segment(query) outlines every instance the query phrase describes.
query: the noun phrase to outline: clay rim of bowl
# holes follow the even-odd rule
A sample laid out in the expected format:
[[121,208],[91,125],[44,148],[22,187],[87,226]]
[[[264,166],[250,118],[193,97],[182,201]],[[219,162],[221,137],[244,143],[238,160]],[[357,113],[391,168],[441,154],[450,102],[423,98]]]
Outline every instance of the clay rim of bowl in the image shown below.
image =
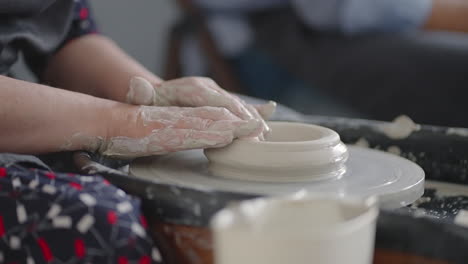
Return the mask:
[[281,150],[288,151],[306,149],[317,149],[324,148],[341,143],[340,137],[338,133],[328,128],[311,124],[288,122],[268,122],[274,134],[275,128],[279,128],[280,131],[284,129],[300,129],[303,131],[319,132],[321,134],[308,140],[292,141],[268,141],[268,137],[274,137],[274,135],[269,135],[265,141],[258,141],[250,139],[242,139],[234,141],[232,145],[238,145],[242,144],[242,148],[253,148],[258,149],[259,147],[271,149],[275,148],[276,151]]

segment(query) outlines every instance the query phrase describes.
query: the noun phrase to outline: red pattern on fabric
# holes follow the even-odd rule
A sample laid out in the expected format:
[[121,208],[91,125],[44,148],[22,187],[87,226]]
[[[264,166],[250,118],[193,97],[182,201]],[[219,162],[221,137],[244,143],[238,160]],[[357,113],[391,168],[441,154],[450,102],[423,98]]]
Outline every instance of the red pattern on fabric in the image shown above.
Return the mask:
[[75,249],[75,253],[78,258],[82,258],[84,257],[86,253],[86,249],[84,241],[81,239],[76,239],[74,245]]
[[46,172],[48,173],[43,174],[50,179],[55,179],[56,177],[55,173],[51,172]]
[[117,221],[117,216],[115,212],[113,211],[109,211],[107,214],[107,221],[110,222],[108,223],[112,225],[116,223]]
[[108,180],[104,179],[103,182],[104,184],[109,185],[110,185],[110,182]]
[[82,190],[83,188],[81,184],[74,182],[70,182],[69,185],[74,188],[78,190]]
[[7,172],[6,168],[2,167],[0,167],[0,177],[2,178],[7,176]]
[[81,20],[84,20],[88,18],[89,16],[89,10],[86,8],[84,7],[80,9],[79,16]]
[[144,215],[140,215],[140,221],[143,227],[146,228],[148,227],[148,224],[145,216]]
[[3,237],[5,233],[5,229],[4,224],[3,215],[0,215],[0,237]]
[[118,264],[128,264],[128,259],[126,257],[122,256],[118,258]]
[[140,264],[150,264],[151,262],[151,258],[148,256],[144,256],[140,258],[139,263]]
[[[19,258],[13,258],[18,263],[25,263],[32,258],[35,263],[51,264],[57,262],[81,262],[87,260],[92,255],[93,263],[139,264],[152,263],[151,255],[152,243],[148,237],[138,237],[131,230],[132,225],[146,225],[146,220],[138,209],[140,204],[138,200],[124,194],[113,185],[105,186],[103,178],[76,174],[75,177],[68,177],[65,173],[53,172],[40,169],[29,170],[19,166],[6,167],[6,178],[0,178],[0,188],[3,184],[3,191],[0,197],[0,204],[7,204],[12,203],[26,194],[33,194],[45,201],[38,204],[35,200],[23,199],[18,207],[12,206],[0,211],[0,242],[8,243],[10,234],[16,236],[10,243],[16,243],[15,238],[20,240],[20,246],[26,245],[28,239],[33,239],[30,252],[25,246],[17,250]],[[116,208],[119,203],[130,203],[132,208],[130,220],[120,215]],[[74,208],[79,199],[93,203],[97,206],[81,206],[70,214],[69,208]],[[37,227],[43,220],[47,221],[54,232]],[[125,242],[109,249],[104,245],[111,244],[116,241]],[[94,243],[100,235],[105,243],[100,244]],[[100,226],[96,232],[88,232],[94,226]],[[22,222],[25,209],[27,213],[27,222]],[[114,237],[107,236],[108,231],[116,232]],[[40,218],[30,219],[30,215],[38,215]],[[67,195],[67,199],[59,199],[63,194]],[[91,177],[82,182],[79,180],[85,177]],[[77,225],[83,218],[83,225]],[[129,244],[125,243],[129,237]],[[76,192],[75,188],[82,189]],[[58,233],[60,239],[56,240]],[[14,234],[19,230],[20,234]],[[50,189],[42,188],[44,186]]]
[[47,262],[51,261],[53,259],[53,255],[47,242],[43,238],[39,238],[37,241],[37,242],[39,245],[43,254],[44,258]]

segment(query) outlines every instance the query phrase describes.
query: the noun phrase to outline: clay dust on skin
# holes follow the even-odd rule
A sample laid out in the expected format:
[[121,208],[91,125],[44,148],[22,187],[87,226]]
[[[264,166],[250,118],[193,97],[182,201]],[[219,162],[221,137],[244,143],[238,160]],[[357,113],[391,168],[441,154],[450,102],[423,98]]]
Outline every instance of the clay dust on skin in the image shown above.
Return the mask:
[[155,90],[149,81],[141,77],[134,77],[130,80],[129,91],[127,94],[126,99],[127,103],[135,104],[140,105],[153,105],[156,97],[156,93]]
[[[146,136],[138,138],[134,138],[122,136],[113,137],[107,140],[100,137],[95,137],[87,135],[83,133],[76,133],[66,142],[62,148],[64,150],[70,150],[74,146],[86,146],[86,150],[96,151],[106,156],[110,156],[124,158],[132,158],[153,155],[159,155],[182,150],[201,148],[213,148],[225,146],[231,142],[234,138],[243,137],[247,137],[261,131],[261,123],[257,120],[244,121],[236,117],[227,110],[222,108],[208,107],[191,108],[169,107],[153,107],[141,106],[137,115],[139,120],[147,126],[152,125],[160,128],[154,129]],[[226,119],[217,121],[215,119]],[[180,127],[190,127],[186,129]]]
[[65,143],[59,148],[63,151],[66,151],[75,150],[77,145],[83,148],[83,150],[91,151],[95,151],[98,150],[102,143],[104,141],[102,137],[91,136],[86,134],[82,132],[77,132],[67,139],[65,139]]
[[259,135],[262,140],[270,131],[268,126],[265,121],[272,115],[276,108],[276,102],[271,102],[257,107],[247,104],[235,95],[229,93],[221,88],[212,80],[208,78],[196,77],[189,77],[167,81],[154,86],[148,81],[141,77],[133,77],[130,81],[130,87],[127,96],[127,102],[143,105],[166,106],[181,106],[198,107],[207,105],[217,107],[222,107],[226,108],[234,114],[244,120],[257,119],[262,122],[263,128],[263,133]]
[[169,105],[173,104],[180,105],[193,106],[208,105],[218,107],[224,107],[228,109],[243,120],[258,119],[262,123],[264,131],[263,133],[259,135],[260,139],[264,140],[264,134],[271,132],[267,124],[254,107],[246,104],[240,99],[230,94],[218,87],[216,83],[212,80],[207,78],[192,78],[188,77],[172,81],[165,82],[157,87],[154,104],[157,105]]
[[232,132],[226,131],[217,132],[217,134],[211,134],[211,138],[191,138],[190,135],[194,135],[192,131],[182,131],[181,135],[174,136],[174,131],[171,129],[161,129],[157,130],[154,130],[149,136],[138,139],[125,137],[119,137],[111,138],[106,145],[105,150],[101,153],[106,156],[132,158],[153,155],[160,155],[181,150],[194,149],[204,147],[220,147],[225,145],[232,140],[233,137]]
[[141,77],[135,77],[130,80],[130,87],[127,96],[127,102],[145,102],[140,104],[146,105],[165,106],[177,105],[194,106],[206,105],[206,102],[211,102],[211,106],[223,107],[227,106],[237,114],[244,118],[248,117],[249,119],[254,118],[246,109],[242,109],[242,107],[232,103],[232,99],[225,96],[217,89],[205,86],[209,85],[213,86],[217,85],[210,79],[206,78],[185,78],[164,82],[155,88],[153,86],[149,81]]
[[144,106],[140,107],[139,115],[144,124],[146,125],[157,122],[169,128],[176,128],[177,126],[192,127],[201,131],[214,132],[220,131],[221,132],[231,131],[234,138],[250,137],[251,136],[256,135],[262,132],[262,126],[259,120],[255,119],[243,120],[240,119],[225,108],[208,106],[192,108],[170,107],[159,108]]

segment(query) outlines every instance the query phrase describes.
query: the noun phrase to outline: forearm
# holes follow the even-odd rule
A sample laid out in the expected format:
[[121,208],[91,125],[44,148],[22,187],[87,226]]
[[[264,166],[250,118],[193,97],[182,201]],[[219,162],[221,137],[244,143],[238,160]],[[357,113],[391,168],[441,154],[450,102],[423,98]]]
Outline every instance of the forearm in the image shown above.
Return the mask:
[[94,139],[107,136],[107,123],[111,117],[111,110],[119,103],[90,96],[49,87],[0,76],[0,121],[0,152],[10,152],[31,154],[81,149],[92,150],[98,142]]
[[126,101],[129,90],[129,81],[134,76],[140,76],[145,78],[154,84],[159,84],[161,80],[127,55],[109,39],[99,35],[87,35],[71,42],[63,48],[51,59],[44,76],[46,82],[54,86],[66,89],[122,102]]
[[425,25],[425,28],[431,30],[440,30],[451,31],[468,32],[468,0],[433,0],[433,7],[430,15]]

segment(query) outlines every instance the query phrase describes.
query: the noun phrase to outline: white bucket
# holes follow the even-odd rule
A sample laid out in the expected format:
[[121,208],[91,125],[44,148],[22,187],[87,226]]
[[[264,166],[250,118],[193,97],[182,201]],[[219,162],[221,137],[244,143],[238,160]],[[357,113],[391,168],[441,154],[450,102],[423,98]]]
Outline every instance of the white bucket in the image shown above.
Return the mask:
[[212,224],[214,239],[214,251],[216,264],[318,264],[371,264],[373,256],[376,219],[378,215],[378,209],[375,197],[365,199],[320,195],[307,195],[302,197],[268,198],[251,200],[232,205],[218,212],[213,219]]

